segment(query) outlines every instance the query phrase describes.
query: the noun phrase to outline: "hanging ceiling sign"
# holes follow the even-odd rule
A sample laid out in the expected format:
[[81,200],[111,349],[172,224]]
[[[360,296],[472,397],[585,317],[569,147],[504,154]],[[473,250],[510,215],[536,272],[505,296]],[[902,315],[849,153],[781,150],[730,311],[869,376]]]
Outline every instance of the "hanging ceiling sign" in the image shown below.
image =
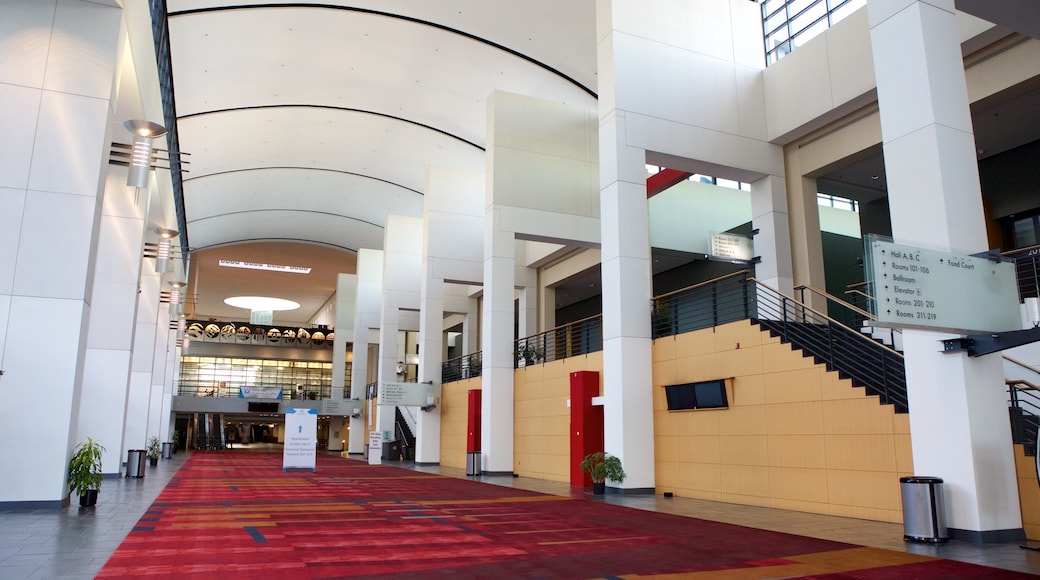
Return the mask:
[[380,386],[378,397],[378,405],[409,406],[424,406],[435,404],[441,395],[441,388],[440,384],[424,383],[390,382],[382,382]]
[[735,234],[725,233],[713,233],[710,239],[711,243],[711,247],[709,256],[713,258],[734,261],[751,261],[754,256],[753,240],[749,237]]
[[867,280],[872,283],[875,302],[876,325],[883,327],[919,329],[964,334],[981,334],[1022,329],[1014,262],[994,262],[988,258],[930,250],[889,242],[874,238],[868,242],[869,266]]

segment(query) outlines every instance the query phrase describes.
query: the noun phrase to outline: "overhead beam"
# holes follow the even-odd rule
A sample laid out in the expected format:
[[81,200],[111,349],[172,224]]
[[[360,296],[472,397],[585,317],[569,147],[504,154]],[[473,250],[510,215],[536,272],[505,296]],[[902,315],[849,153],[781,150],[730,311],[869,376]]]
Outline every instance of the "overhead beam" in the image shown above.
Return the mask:
[[663,168],[657,173],[652,175],[647,178],[647,197],[648,199],[661,192],[686,179],[692,175],[691,173],[669,168]]

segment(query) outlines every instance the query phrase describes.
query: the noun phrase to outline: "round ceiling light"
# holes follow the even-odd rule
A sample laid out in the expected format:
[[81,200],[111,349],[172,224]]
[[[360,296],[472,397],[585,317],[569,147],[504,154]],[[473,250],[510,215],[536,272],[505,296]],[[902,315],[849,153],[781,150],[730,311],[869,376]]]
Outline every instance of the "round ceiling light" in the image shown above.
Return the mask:
[[223,302],[230,306],[251,310],[260,311],[281,311],[298,309],[301,305],[296,302],[288,300],[276,298],[255,296],[239,296],[226,298]]

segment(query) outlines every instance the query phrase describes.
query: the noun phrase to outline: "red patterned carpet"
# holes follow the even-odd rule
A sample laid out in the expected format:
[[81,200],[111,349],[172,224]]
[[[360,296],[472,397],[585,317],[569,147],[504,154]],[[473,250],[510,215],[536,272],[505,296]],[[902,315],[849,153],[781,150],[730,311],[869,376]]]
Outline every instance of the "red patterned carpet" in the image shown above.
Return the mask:
[[372,577],[431,578],[700,578],[745,579],[802,577],[823,578],[1023,578],[1027,575],[974,565],[608,505],[601,502],[548,495],[339,458],[318,455],[316,472],[282,472],[280,453],[193,453],[96,577],[299,579]]

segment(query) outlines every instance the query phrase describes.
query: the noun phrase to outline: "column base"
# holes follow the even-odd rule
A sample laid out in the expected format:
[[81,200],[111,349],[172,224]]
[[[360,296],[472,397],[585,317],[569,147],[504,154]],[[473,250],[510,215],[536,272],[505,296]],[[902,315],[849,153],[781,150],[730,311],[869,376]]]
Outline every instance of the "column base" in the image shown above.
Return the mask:
[[1026,541],[1026,535],[1023,528],[1018,528],[999,530],[990,530],[982,531],[948,528],[947,532],[950,539],[973,543],[998,543],[1022,541]]

